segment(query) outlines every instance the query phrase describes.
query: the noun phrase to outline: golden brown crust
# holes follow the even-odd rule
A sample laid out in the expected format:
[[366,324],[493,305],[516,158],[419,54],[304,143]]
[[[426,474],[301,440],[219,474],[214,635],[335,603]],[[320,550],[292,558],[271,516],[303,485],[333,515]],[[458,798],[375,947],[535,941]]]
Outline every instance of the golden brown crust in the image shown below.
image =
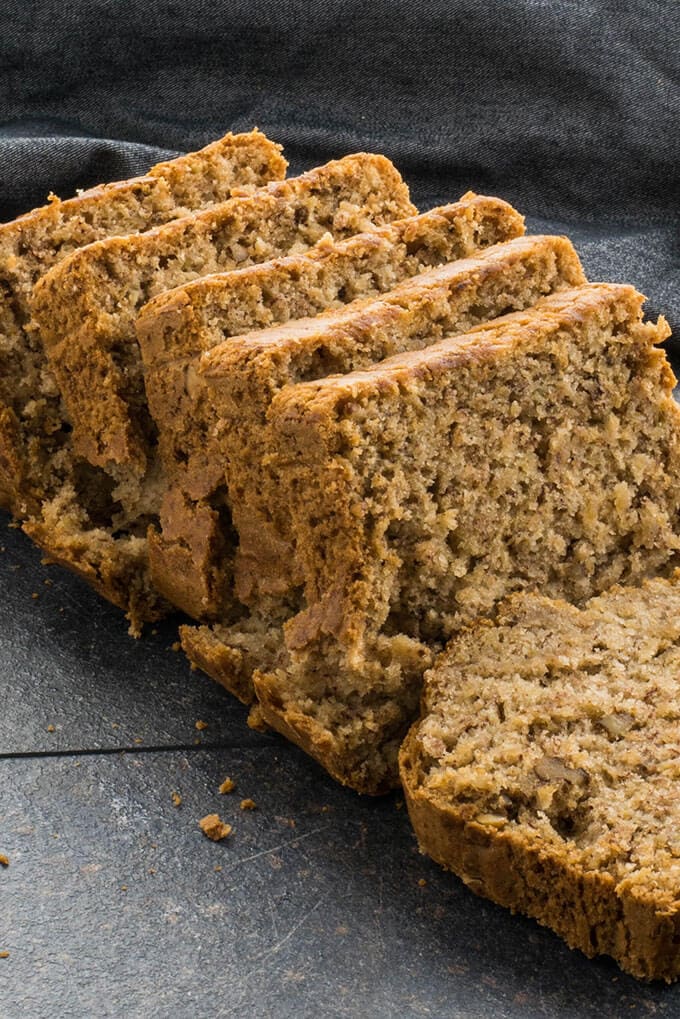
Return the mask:
[[[524,231],[523,217],[503,200],[469,193],[459,201],[419,215],[377,227],[369,233],[358,234],[339,242],[324,239],[303,255],[283,257],[264,264],[230,272],[206,276],[156,296],[142,310],[137,321],[137,328],[147,369],[160,360],[210,349],[214,344],[214,327],[217,316],[229,310],[232,287],[241,290],[250,286],[259,289],[276,284],[277,278],[294,280],[303,273],[310,274],[310,262],[316,263],[316,272],[347,260],[359,273],[363,263],[367,272],[374,272],[382,267],[380,262],[372,263],[382,249],[405,244],[416,257],[420,251],[424,267],[460,257],[478,247],[519,237]],[[461,253],[448,251],[447,246],[458,235]],[[374,292],[384,289],[376,279]],[[237,330],[242,333],[249,329],[247,325]]]
[[179,631],[182,648],[193,666],[200,669],[238,698],[245,705],[252,704],[254,695],[252,681],[254,663],[245,650],[230,646],[218,638],[214,632],[208,627],[186,626],[180,626]]

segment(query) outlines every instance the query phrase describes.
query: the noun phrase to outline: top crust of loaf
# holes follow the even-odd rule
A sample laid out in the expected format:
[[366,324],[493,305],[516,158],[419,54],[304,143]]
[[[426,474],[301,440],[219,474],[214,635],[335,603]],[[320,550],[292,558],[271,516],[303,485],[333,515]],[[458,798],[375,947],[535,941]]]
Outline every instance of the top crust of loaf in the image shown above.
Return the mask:
[[[459,286],[473,288],[487,279],[501,274],[504,267],[521,262],[527,256],[542,248],[553,253],[566,278],[575,286],[585,281],[578,257],[567,237],[529,235],[516,238],[483,250],[472,256],[438,266],[404,281],[392,291],[313,317],[301,319],[232,337],[201,356],[198,371],[207,378],[228,377],[234,368],[259,357],[285,358],[292,357],[325,341],[329,342],[350,328],[359,335],[363,328],[391,320],[390,308],[398,318],[399,312],[421,304],[425,293],[435,294],[439,285],[445,293],[454,281],[460,281]],[[417,359],[420,351],[414,351],[379,361],[374,368],[366,370],[369,375],[390,367],[398,358]],[[331,375],[315,381],[318,388],[322,390]],[[474,336],[484,325],[474,329]],[[348,376],[338,375],[338,381]],[[303,395],[307,390],[295,390]]]
[[[531,309],[510,314],[484,324],[464,335],[445,339],[423,349],[392,356],[369,369],[302,383],[277,395],[273,412],[292,424],[304,414],[311,424],[335,416],[335,409],[341,402],[384,390],[393,391],[410,380],[427,381],[428,377],[450,372],[463,364],[494,359],[532,342],[538,334],[582,323],[599,307],[605,305],[620,318],[639,319],[645,298],[631,286],[623,284],[593,283],[574,289],[563,290],[542,299]],[[670,335],[670,329],[662,316],[656,341],[660,343]],[[669,365],[665,378],[670,391],[676,381]]]
[[[116,257],[131,265],[147,262],[151,268],[153,260],[190,245],[194,237],[208,238],[234,220],[248,217],[249,211],[263,215],[277,205],[293,202],[297,196],[307,193],[311,197],[333,178],[363,178],[369,187],[383,194],[391,190],[395,206],[412,215],[416,211],[408,199],[408,189],[393,164],[381,155],[358,153],[331,162],[297,177],[270,183],[251,196],[235,198],[216,207],[186,217],[142,234],[109,238],[79,249],[58,265],[39,282],[34,291],[33,310],[39,322],[43,341],[49,347],[59,343],[67,334],[76,332],[85,317],[98,318],[109,306],[101,286],[120,288],[122,282],[113,266]],[[69,293],[69,302],[57,300],[65,291]]]
[[[0,244],[2,248],[13,243],[27,242],[33,229],[42,232],[48,227],[55,231],[72,219],[89,214],[94,207],[110,205],[130,192],[144,194],[160,188],[174,205],[188,210],[195,207],[191,200],[196,189],[210,187],[214,196],[208,200],[222,202],[229,198],[228,191],[249,185],[259,186],[267,181],[281,180],[285,177],[287,162],[281,154],[282,147],[257,130],[235,135],[231,133],[201,149],[155,165],[146,174],[120,181],[101,184],[79,192],[76,196],[64,200],[52,195],[48,203],[0,225]],[[240,172],[228,188],[222,183],[225,169],[231,172],[231,163],[236,164]]]
[[[459,201],[419,215],[377,227],[369,233],[358,234],[341,241],[325,238],[303,255],[279,258],[265,264],[203,277],[154,297],[140,312],[137,327],[147,365],[162,358],[208,349],[202,334],[219,326],[219,314],[229,311],[231,287],[266,286],[269,276],[290,277],[293,281],[310,261],[324,264],[345,259],[356,263],[358,273],[362,261],[381,249],[404,245],[415,254],[431,242],[435,251],[425,257],[432,258],[438,247],[444,247],[443,239],[437,242],[437,236],[444,237],[456,221],[467,220],[484,228],[485,220],[500,233],[499,241],[521,236],[524,231],[524,218],[507,203],[500,199],[468,193]],[[167,336],[173,341],[168,349]]]

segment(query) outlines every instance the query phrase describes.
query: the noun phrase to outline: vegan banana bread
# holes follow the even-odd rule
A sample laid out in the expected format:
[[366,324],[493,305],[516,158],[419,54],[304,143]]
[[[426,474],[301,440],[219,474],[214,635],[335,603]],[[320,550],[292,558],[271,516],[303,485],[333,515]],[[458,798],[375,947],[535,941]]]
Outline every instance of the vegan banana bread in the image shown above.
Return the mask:
[[149,578],[145,533],[157,514],[164,483],[155,448],[155,430],[148,414],[134,323],[137,311],[152,295],[208,272],[264,260],[290,250],[305,250],[328,231],[343,236],[413,212],[405,184],[385,157],[357,154],[328,164],[297,179],[281,182],[141,235],[111,238],[76,251],[42,279],[33,290],[32,308],[73,425],[73,441],[64,452],[69,461],[64,480],[43,503],[40,514],[24,526],[33,539],[56,561],[73,569],[110,599],[128,610],[133,628],[164,610]]
[[262,717],[315,756],[340,780],[362,791],[377,792],[396,782],[396,751],[416,710],[422,674],[436,650],[464,624],[493,612],[496,604],[513,590],[532,589],[579,604],[617,582],[633,583],[672,567],[680,550],[680,410],[672,398],[673,376],[663,351],[653,346],[668,335],[666,322],[642,323],[641,298],[631,287],[601,283],[559,292],[534,306],[414,353],[398,355],[368,370],[287,387],[272,401],[272,457],[282,502],[290,506],[297,561],[304,576],[305,607],[284,626],[286,663],[253,679]]
[[81,246],[111,235],[144,231],[199,208],[228,199],[236,188],[258,186],[285,176],[286,164],[278,146],[256,130],[247,134],[228,135],[199,151],[155,166],[144,177],[96,187],[63,202],[51,195],[50,203],[0,227],[0,505],[23,517],[34,511],[44,495],[54,461],[58,461],[65,432],[65,416],[54,377],[49,370],[40,341],[28,327],[30,312],[29,303],[34,284],[51,268]]
[[637,978],[674,980],[680,975],[680,815],[677,792],[680,771],[680,573],[667,580],[655,578],[639,587],[616,587],[579,608],[532,594],[515,594],[501,605],[495,622],[479,621],[455,638],[424,681],[423,719],[414,725],[401,750],[400,767],[409,813],[422,850],[459,876],[474,892],[535,918],[589,956],[606,953]]

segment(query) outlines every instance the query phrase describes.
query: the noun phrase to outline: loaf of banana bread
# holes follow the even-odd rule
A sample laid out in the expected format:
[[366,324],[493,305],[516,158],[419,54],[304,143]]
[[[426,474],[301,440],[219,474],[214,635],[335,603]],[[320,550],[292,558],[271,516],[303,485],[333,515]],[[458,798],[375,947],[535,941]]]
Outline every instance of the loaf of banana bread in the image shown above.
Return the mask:
[[144,231],[230,197],[235,189],[258,186],[285,176],[286,164],[278,146],[256,130],[248,134],[228,135],[199,151],[153,167],[146,176],[93,188],[63,202],[51,195],[50,203],[0,227],[0,505],[24,517],[34,511],[50,486],[52,469],[59,470],[60,450],[68,431],[56,382],[46,363],[44,351],[38,337],[28,328],[32,287],[49,270],[79,247],[109,236]]
[[[522,233],[522,217],[499,199],[468,195],[457,203],[337,242],[323,241],[305,255],[291,257],[221,275],[208,277],[160,296],[143,309],[136,324],[144,359],[146,389],[151,411],[159,430],[159,448],[170,490],[160,511],[164,534],[149,539],[153,578],[165,595],[195,618],[223,617],[225,608],[216,586],[230,599],[230,560],[221,531],[230,532],[224,461],[229,454],[235,405],[230,400],[224,420],[220,388],[201,354],[219,346],[234,335],[317,314],[382,292],[440,262],[448,262]],[[239,435],[245,435],[245,418],[258,430],[268,382],[256,378],[254,392],[237,411]],[[247,439],[249,461],[257,462],[259,446]],[[323,372],[324,364],[317,352],[318,369]],[[342,363],[356,364],[349,354]],[[268,511],[260,506],[257,511],[260,518]],[[255,398],[258,411],[247,405]]]
[[626,285],[598,284],[560,292],[537,302],[536,306],[413,353],[398,355],[365,371],[287,387],[274,398],[270,414],[272,470],[279,482],[279,499],[290,508],[297,564],[304,579],[304,608],[284,625],[286,662],[254,679],[263,718],[316,756],[338,779],[363,791],[376,792],[396,782],[396,751],[417,706],[422,674],[436,650],[464,624],[493,612],[496,604],[513,590],[532,589],[579,604],[617,582],[632,583],[671,568],[680,550],[680,410],[671,395],[674,378],[663,352],[653,346],[669,334],[665,322],[642,323],[642,297]]
[[73,426],[72,442],[63,451],[69,460],[66,480],[49,496],[25,529],[52,558],[74,570],[129,613],[133,627],[163,611],[148,574],[145,536],[148,525],[155,520],[165,484],[156,454],[156,432],[148,413],[140,357],[134,326],[137,311],[152,295],[208,272],[260,261],[293,250],[305,250],[328,232],[341,237],[413,212],[406,187],[393,166],[383,157],[360,154],[341,159],[290,181],[281,182],[146,233],[101,241],[75,252],[48,273],[34,288],[31,306]]
[[[400,753],[400,767],[409,813],[422,850],[459,876],[474,892],[539,920],[589,956],[606,953],[637,978],[674,980],[680,975],[680,810],[677,793],[680,776],[680,573],[671,578],[647,581],[640,587],[616,587],[579,608],[532,594],[516,594],[501,605],[495,622],[478,621],[455,638],[425,679],[421,721],[413,727]],[[630,512],[636,504],[626,507],[622,490],[618,496],[619,512]]]

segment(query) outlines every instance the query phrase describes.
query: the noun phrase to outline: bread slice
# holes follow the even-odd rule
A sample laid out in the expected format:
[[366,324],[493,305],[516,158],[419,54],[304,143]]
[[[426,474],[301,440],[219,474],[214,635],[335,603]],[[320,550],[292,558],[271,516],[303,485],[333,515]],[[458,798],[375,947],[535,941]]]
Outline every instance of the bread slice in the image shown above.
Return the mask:
[[149,417],[134,323],[139,308],[155,294],[208,272],[258,262],[290,250],[305,250],[329,230],[341,237],[413,212],[406,187],[392,164],[383,157],[357,153],[296,178],[276,184],[141,235],[110,238],[74,252],[40,281],[33,291],[32,310],[73,425],[72,441],[63,451],[64,464],[36,516],[24,528],[53,559],[70,568],[129,613],[133,628],[165,611],[148,577],[145,529],[156,518],[164,483],[155,448],[155,429]]
[[[268,452],[277,442],[267,422],[271,402],[291,384],[330,373],[368,366],[389,354],[421,347],[451,333],[462,332],[511,308],[529,307],[544,294],[584,281],[579,259],[567,238],[526,237],[491,247],[479,255],[426,272],[372,302],[359,302],[342,311],[235,338],[205,355],[198,369],[207,386],[215,436],[222,444],[212,458],[221,468],[228,515],[216,507],[191,501],[184,493],[171,492],[164,506],[163,558],[155,558],[161,540],[152,543],[152,565],[158,585],[192,615],[214,615],[221,621],[212,634],[182,630],[184,646],[192,661],[240,696],[251,687],[243,670],[271,666],[282,647],[281,624],[299,609],[304,576],[295,551],[288,500],[281,496],[281,479]],[[234,617],[233,588],[240,601],[253,609],[253,615],[224,626]],[[260,660],[256,661],[257,641],[261,643]]]
[[638,587],[616,587],[579,608],[532,594],[515,595],[502,604],[495,622],[480,621],[458,635],[425,678],[422,719],[412,729],[400,753],[400,768],[410,815],[422,850],[459,876],[476,893],[535,918],[589,956],[606,953],[637,978],[674,980],[680,975],[680,811],[677,794],[680,777],[680,572],[669,579],[653,579]]
[[41,343],[28,326],[33,285],[50,269],[80,247],[111,235],[145,231],[194,210],[228,199],[235,189],[258,186],[285,176],[286,164],[278,146],[256,130],[247,134],[229,134],[199,151],[154,166],[146,176],[93,188],[63,202],[51,195],[50,203],[0,227],[0,505],[24,517],[34,510],[44,496],[46,477],[64,441],[64,414],[55,380],[48,368]]
[[668,335],[666,322],[642,323],[642,298],[631,287],[597,283],[542,298],[533,309],[499,319],[461,337],[448,338],[421,351],[396,356],[368,370],[287,387],[272,401],[272,469],[279,481],[279,498],[291,508],[296,557],[304,579],[305,608],[284,626],[287,662],[266,674],[255,674],[255,690],[264,718],[318,758],[338,779],[362,791],[378,792],[396,781],[396,751],[417,705],[422,674],[436,650],[463,625],[492,610],[510,591],[529,588],[578,603],[618,582],[632,583],[672,567],[680,550],[680,409],[672,399],[673,376],[664,353],[653,346]]
[[[163,533],[150,541],[154,581],[169,599],[197,618],[222,618],[231,599],[231,557],[219,532],[232,533],[224,462],[230,455],[233,435],[250,468],[260,459],[258,435],[271,387],[297,377],[302,366],[287,354],[278,332],[263,332],[256,337],[264,358],[258,366],[251,365],[252,337],[230,338],[250,327],[259,330],[274,323],[289,322],[349,303],[353,315],[358,299],[377,294],[439,262],[457,258],[521,233],[524,224],[518,213],[499,199],[467,195],[460,202],[335,243],[323,241],[306,255],[287,258],[216,277],[210,277],[159,297],[143,310],[136,324],[145,362],[146,387],[151,411],[159,429],[159,448],[169,484],[173,486],[162,509]],[[305,374],[326,368],[318,352],[334,316],[320,317],[315,356],[311,340],[299,354],[306,362]],[[348,350],[338,354],[338,371],[365,362],[370,353],[346,334]],[[280,342],[287,365],[272,373],[268,344]],[[230,387],[231,363],[238,363],[239,393]],[[256,495],[258,523],[268,511]],[[167,342],[182,354],[174,359],[167,354]],[[427,286],[442,291],[442,284],[433,280]],[[225,378],[227,391],[222,393],[221,379]],[[226,364],[221,363],[224,340]],[[202,355],[213,349],[214,359]],[[265,518],[265,532],[272,528]]]

